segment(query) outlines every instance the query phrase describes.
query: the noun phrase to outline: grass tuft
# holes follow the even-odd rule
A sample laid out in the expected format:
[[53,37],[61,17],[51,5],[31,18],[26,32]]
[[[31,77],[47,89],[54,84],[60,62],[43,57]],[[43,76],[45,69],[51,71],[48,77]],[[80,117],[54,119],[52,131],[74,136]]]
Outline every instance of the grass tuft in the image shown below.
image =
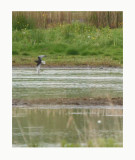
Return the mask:
[[79,53],[77,49],[68,49],[67,52],[68,55],[78,55]]

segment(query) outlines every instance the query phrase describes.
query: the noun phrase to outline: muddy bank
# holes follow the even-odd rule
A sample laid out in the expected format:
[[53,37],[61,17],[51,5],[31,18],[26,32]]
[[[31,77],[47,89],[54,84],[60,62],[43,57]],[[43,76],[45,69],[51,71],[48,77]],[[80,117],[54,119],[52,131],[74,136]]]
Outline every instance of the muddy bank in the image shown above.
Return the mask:
[[[61,65],[57,66],[53,65],[50,66],[48,65],[44,66],[41,66],[41,70],[46,69],[110,69],[108,68],[113,69],[113,68],[116,69],[114,68],[123,69],[123,67],[121,66],[98,66],[84,65],[79,65],[69,66],[65,65],[67,66]],[[34,65],[14,65],[13,64],[12,69],[35,69],[36,71],[36,66]]]
[[38,104],[42,105],[46,104],[59,105],[67,104],[68,105],[90,105],[88,106],[93,105],[111,105],[109,106],[114,105],[123,105],[123,98],[119,97],[117,98],[60,98],[54,99],[56,98],[50,99],[39,99],[27,100],[23,100],[13,99],[13,105],[29,105]]
[[[49,65],[48,63],[47,65],[40,67],[43,68],[123,68],[123,66],[118,64],[117,65],[107,64],[108,65],[104,64],[99,64],[101,65],[97,64],[93,64],[95,65],[89,64],[91,65],[83,64],[74,64],[70,65],[66,64],[68,65],[60,64],[51,64]],[[15,68],[36,68],[36,65],[34,64],[23,64],[25,65],[21,64],[12,64],[12,67]]]

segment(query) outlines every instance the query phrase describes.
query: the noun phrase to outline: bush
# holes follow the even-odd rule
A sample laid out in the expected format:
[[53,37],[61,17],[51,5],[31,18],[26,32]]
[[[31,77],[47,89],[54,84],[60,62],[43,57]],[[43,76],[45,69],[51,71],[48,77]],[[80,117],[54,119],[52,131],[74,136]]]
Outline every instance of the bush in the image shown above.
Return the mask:
[[18,55],[19,54],[18,51],[13,50],[12,53],[14,55]]
[[83,51],[81,55],[83,56],[86,56],[90,54],[89,52],[85,51],[84,53]]
[[90,55],[95,56],[93,55],[98,55],[99,54],[96,50],[94,51],[90,51]]
[[65,51],[67,47],[67,45],[63,43],[54,43],[53,46],[53,51],[57,53],[61,53]]
[[112,56],[108,53],[105,53],[104,56]]
[[68,49],[67,52],[68,55],[78,55],[79,54],[78,50],[74,49]]
[[28,56],[30,55],[28,53],[24,53],[21,55]]

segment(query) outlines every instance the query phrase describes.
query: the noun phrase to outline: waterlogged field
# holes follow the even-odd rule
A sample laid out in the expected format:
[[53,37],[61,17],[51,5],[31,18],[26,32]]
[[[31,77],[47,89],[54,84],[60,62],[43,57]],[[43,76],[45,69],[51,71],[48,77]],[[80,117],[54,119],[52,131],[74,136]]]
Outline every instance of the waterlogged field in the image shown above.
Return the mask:
[[24,68],[22,69],[13,68],[13,99],[21,99],[19,100],[28,99],[50,98],[71,98],[75,97],[79,98],[84,97],[122,97],[123,92],[122,87],[123,87],[122,78],[123,70],[119,68],[105,68],[101,69],[97,68],[85,69],[52,69],[42,69],[39,75],[37,74],[36,69],[33,68],[29,69]]
[[[109,97],[114,98],[123,97],[123,80],[122,82],[123,70],[120,68],[42,68],[40,74],[38,75],[35,68],[13,68],[12,81],[13,110],[12,114],[13,118],[12,125],[12,142],[14,147],[61,147],[123,147],[123,109],[122,105],[113,105],[110,101],[109,105],[92,105],[91,103],[85,104],[74,103],[76,104],[69,103],[71,99],[79,100],[84,99],[99,98]],[[57,103],[58,98],[63,100],[68,99],[66,105]],[[48,100],[46,105],[44,100]]]

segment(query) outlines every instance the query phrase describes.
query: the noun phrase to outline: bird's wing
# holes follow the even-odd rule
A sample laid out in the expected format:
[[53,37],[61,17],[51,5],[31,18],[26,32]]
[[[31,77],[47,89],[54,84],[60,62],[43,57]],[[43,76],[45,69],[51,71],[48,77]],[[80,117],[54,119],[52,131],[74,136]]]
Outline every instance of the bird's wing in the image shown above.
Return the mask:
[[40,60],[44,57],[45,57],[45,55],[41,55],[39,56],[38,57],[39,61]]

